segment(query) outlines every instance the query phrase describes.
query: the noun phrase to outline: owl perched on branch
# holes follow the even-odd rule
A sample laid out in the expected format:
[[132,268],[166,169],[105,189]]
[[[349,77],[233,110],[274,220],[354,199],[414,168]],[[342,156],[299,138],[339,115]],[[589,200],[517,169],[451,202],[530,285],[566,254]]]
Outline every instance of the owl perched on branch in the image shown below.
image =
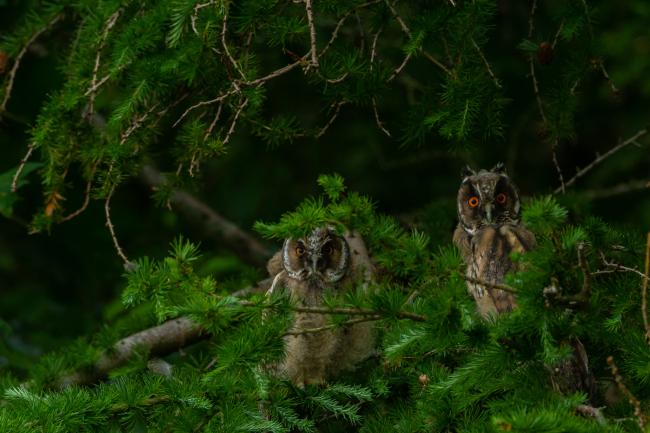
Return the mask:
[[[365,288],[372,279],[373,268],[364,243],[359,234],[347,233],[343,236],[338,235],[332,227],[316,228],[302,239],[286,239],[281,250],[269,261],[267,268],[275,280],[269,292],[285,288],[297,307],[324,307],[324,296],[354,289],[361,283]],[[358,363],[372,354],[374,347],[373,326],[367,322],[340,328],[317,330],[331,324],[329,315],[297,311],[294,315],[293,325],[285,339],[285,358],[276,368],[279,375],[289,379],[298,386],[323,383],[341,371],[351,369]]]
[[[478,173],[467,167],[462,171],[462,180],[457,198],[457,204],[459,223],[454,234],[454,242],[460,249],[467,267],[467,278],[493,284],[502,283],[507,272],[514,270],[515,266],[510,258],[510,253],[514,251],[522,253],[534,247],[536,243],[533,233],[526,229],[521,222],[521,207],[517,189],[505,172],[503,164],[498,164],[490,170],[480,170]],[[475,282],[468,281],[468,289],[475,299],[479,314],[484,317],[516,309],[516,300],[513,294]]]

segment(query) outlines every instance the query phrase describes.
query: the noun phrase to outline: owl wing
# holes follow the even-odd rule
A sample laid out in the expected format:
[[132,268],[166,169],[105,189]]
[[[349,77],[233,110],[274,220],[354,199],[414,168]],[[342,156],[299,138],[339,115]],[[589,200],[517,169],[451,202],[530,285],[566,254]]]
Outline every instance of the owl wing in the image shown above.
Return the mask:
[[[338,340],[337,347],[329,364],[328,373],[330,377],[335,375],[342,371],[351,370],[360,362],[373,355],[375,344],[375,329],[372,322],[356,324],[342,329],[337,333]],[[351,288],[356,288],[360,284],[363,290],[368,290],[374,278],[375,269],[362,236],[356,232],[346,232],[344,236],[350,248],[351,261],[351,271],[347,282],[342,282],[342,287],[352,284]]]
[[270,276],[274,277],[282,271],[284,270],[282,256],[282,249],[281,249],[271,257],[267,263],[266,268]]
[[454,232],[453,236],[453,240],[454,244],[458,247],[465,262],[465,263],[469,263],[472,256],[471,236],[466,232],[460,224],[459,224]]

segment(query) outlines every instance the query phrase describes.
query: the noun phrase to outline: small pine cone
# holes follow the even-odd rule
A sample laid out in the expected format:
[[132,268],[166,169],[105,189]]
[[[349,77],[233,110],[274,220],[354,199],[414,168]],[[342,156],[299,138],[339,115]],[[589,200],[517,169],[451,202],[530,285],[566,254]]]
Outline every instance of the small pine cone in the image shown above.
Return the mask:
[[537,55],[539,62],[543,65],[548,65],[552,63],[554,58],[554,49],[552,45],[548,42],[543,42],[538,45]]
[[422,374],[418,376],[418,381],[423,387],[429,384],[429,378],[427,374]]

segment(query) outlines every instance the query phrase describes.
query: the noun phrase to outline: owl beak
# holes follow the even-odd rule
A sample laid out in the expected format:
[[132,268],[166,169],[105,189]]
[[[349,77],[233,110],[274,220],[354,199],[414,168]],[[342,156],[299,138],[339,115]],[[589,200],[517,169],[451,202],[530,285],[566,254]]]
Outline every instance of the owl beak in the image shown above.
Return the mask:
[[491,203],[487,203],[485,206],[485,211],[486,219],[488,223],[492,223],[492,214],[493,206]]
[[319,265],[319,260],[320,262],[321,256],[318,254],[313,254],[311,257],[311,274],[313,275],[317,275],[320,273],[318,269]]

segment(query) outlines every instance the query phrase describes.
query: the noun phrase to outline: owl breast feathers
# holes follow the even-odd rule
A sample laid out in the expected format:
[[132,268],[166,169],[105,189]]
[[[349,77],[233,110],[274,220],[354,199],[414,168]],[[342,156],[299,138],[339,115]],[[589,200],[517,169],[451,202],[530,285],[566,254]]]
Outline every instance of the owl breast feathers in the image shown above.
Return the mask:
[[505,172],[502,163],[489,170],[482,170],[477,173],[467,167],[462,174],[463,179],[457,195],[457,206],[459,222],[454,234],[454,242],[460,249],[467,267],[468,289],[476,301],[478,311],[481,316],[486,317],[516,308],[516,300],[513,294],[475,282],[480,281],[490,284],[502,283],[507,272],[516,270],[510,256],[511,251],[522,253],[533,248],[536,242],[533,233],[526,229],[521,222],[521,208],[517,189]]
[[[362,285],[366,287],[372,278],[373,268],[364,243],[360,235],[350,232],[341,237],[331,227],[317,229],[304,238],[285,240],[283,247],[268,263],[267,268],[274,281],[270,291],[285,289],[297,306],[308,307],[323,307],[324,295],[341,293],[347,290],[353,290]],[[374,349],[374,333],[371,323],[361,323],[338,329],[314,332],[308,331],[328,326],[330,322],[328,315],[297,311],[289,334],[285,338],[285,357],[281,363],[273,367],[276,372],[299,386],[322,383],[342,371],[351,369],[361,361],[371,355]]]

